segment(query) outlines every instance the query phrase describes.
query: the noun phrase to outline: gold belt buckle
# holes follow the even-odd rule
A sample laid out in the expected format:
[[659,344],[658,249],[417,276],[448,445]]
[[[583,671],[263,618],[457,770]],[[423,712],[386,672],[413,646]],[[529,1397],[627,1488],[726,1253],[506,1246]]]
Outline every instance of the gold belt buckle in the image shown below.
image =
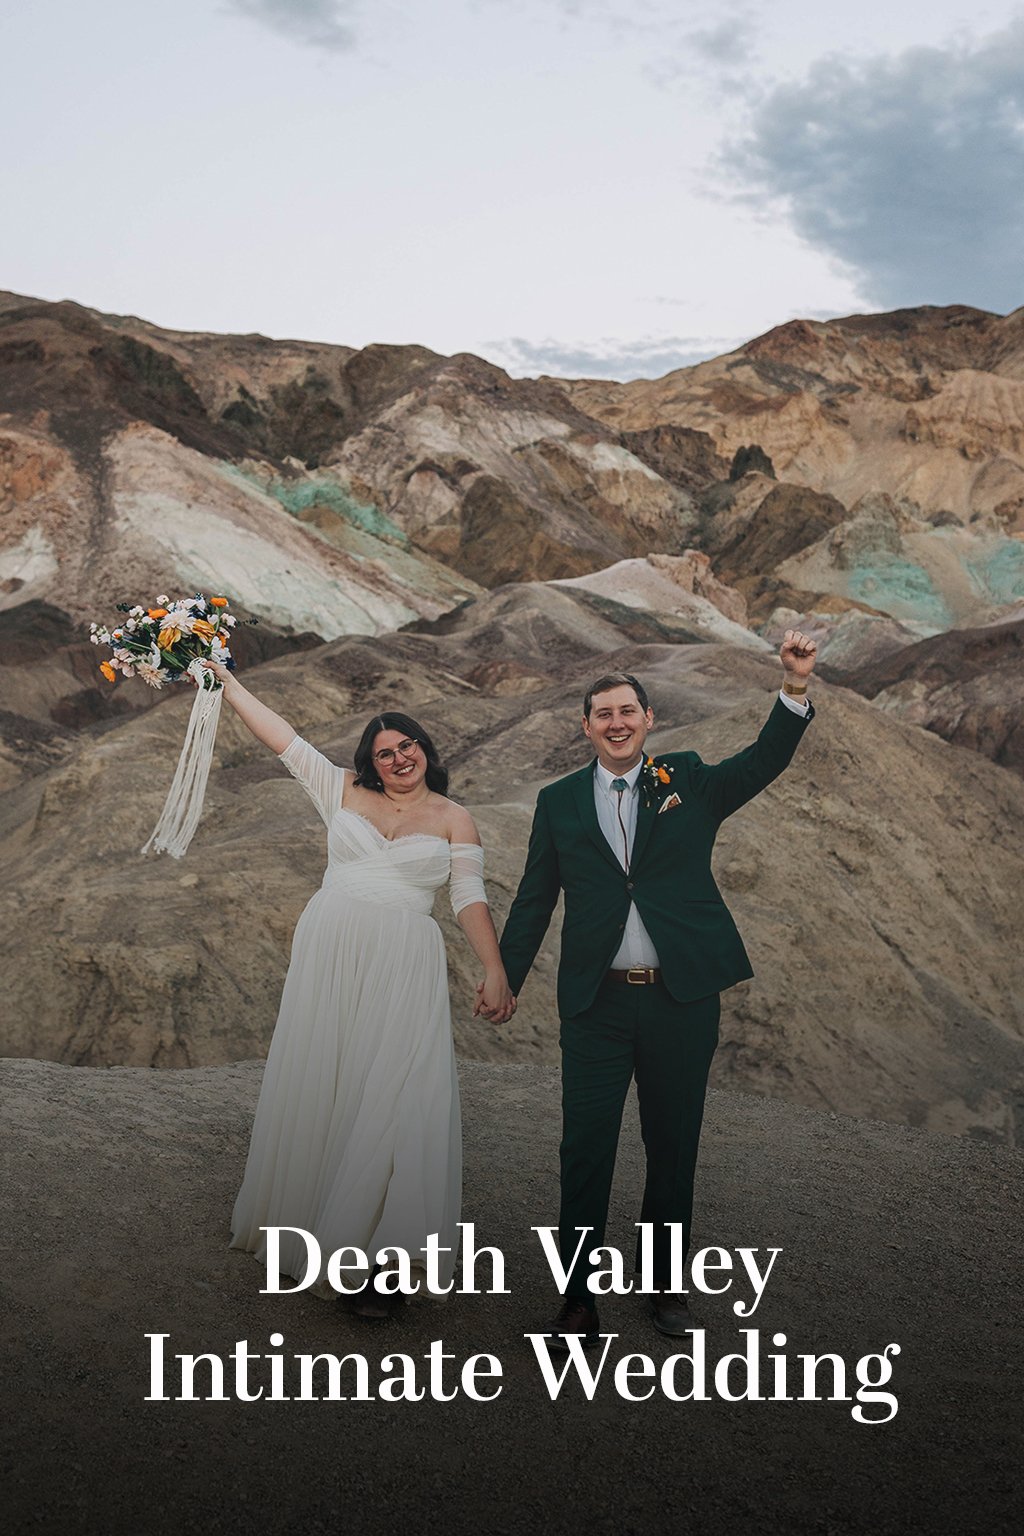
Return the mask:
[[635,966],[627,969],[626,976],[627,984],[638,985],[648,984],[653,980],[651,968]]

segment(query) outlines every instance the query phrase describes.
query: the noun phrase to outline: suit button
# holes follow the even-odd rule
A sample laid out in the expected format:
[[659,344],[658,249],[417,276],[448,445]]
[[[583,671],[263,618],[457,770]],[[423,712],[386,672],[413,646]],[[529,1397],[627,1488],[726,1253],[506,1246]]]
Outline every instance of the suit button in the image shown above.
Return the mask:
[[632,891],[634,888],[635,881],[629,880],[626,883],[626,887],[627,891]]

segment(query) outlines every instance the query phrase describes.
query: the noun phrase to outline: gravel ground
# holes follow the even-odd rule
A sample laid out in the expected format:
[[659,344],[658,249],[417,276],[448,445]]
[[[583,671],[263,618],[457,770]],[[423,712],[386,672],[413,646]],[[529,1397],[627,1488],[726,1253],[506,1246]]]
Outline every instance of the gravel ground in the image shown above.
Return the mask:
[[[227,1250],[226,1222],[242,1168],[262,1064],[178,1072],[79,1069],[32,1061],[0,1061],[3,1138],[5,1528],[13,1533],[367,1533],[436,1524],[451,1532],[641,1532],[655,1526],[718,1533],[725,1525],[762,1532],[1017,1532],[1021,1527],[1021,1157],[1004,1149],[727,1092],[710,1096],[699,1183],[695,1244],[782,1249],[756,1315],[744,1325],[731,1312],[734,1293],[695,1298],[710,1362],[744,1346],[739,1327],[760,1327],[764,1355],[781,1329],[788,1353],[836,1351],[848,1364],[898,1341],[891,1384],[900,1411],[888,1425],[855,1423],[849,1402],[672,1402],[658,1390],[647,1402],[623,1402],[605,1374],[591,1402],[574,1383],[551,1402],[525,1335],[552,1313],[552,1279],[530,1225],[555,1219],[558,1075],[548,1068],[462,1064],[466,1151],[465,1219],[506,1254],[509,1294],[410,1306],[389,1323],[367,1324],[313,1298],[259,1296],[263,1273],[249,1256]],[[503,1363],[502,1393],[495,1401],[245,1402],[148,1403],[148,1332],[169,1332],[168,1352],[228,1352],[241,1337],[259,1354],[278,1329],[286,1352],[364,1353],[375,1392],[383,1354],[401,1350],[420,1361],[434,1338],[457,1360],[488,1351]],[[602,1304],[603,1329],[615,1334],[608,1362],[635,1350],[660,1361],[689,1347],[657,1336],[632,1295]],[[641,1179],[638,1131],[631,1111],[624,1133],[608,1240],[629,1253]]]

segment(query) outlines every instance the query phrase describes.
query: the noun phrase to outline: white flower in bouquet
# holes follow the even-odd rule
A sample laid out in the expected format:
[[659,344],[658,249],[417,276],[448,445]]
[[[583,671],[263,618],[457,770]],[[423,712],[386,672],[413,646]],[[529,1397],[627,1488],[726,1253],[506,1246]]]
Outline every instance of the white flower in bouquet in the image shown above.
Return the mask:
[[190,607],[178,605],[170,609],[163,621],[163,626],[165,630],[176,629],[182,634],[191,634],[197,616]]
[[160,666],[155,666],[149,661],[139,661],[135,667],[135,673],[148,685],[155,689],[159,689],[164,685]]

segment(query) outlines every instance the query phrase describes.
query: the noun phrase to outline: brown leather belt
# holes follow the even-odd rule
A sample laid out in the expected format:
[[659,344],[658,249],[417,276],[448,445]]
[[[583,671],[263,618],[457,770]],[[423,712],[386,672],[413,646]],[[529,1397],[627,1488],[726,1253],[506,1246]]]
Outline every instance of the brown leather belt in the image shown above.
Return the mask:
[[609,969],[607,975],[612,979],[634,985],[648,985],[660,981],[661,975],[660,969],[645,967],[633,967],[625,970],[617,969]]

